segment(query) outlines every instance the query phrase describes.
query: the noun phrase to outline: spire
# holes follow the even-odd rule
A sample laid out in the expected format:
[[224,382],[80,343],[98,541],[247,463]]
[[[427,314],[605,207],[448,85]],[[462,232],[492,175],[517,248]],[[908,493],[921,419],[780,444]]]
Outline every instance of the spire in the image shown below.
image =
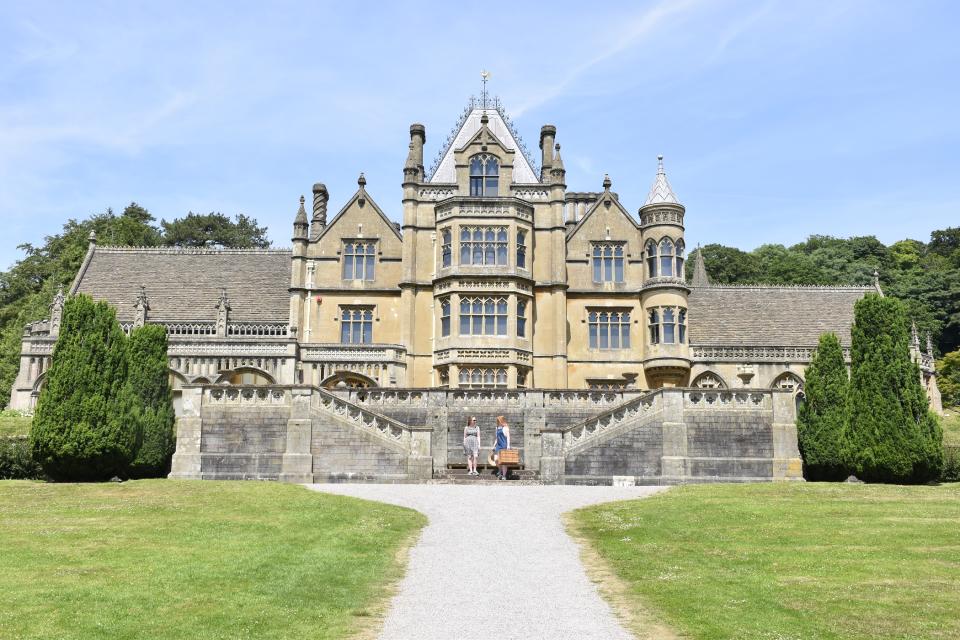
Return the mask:
[[308,222],[305,209],[305,198],[301,194],[299,202],[299,208],[296,215],[293,227],[294,227],[293,238],[294,241],[307,239]]
[[141,284],[135,304],[135,316],[133,326],[135,328],[141,327],[145,325],[147,320],[147,313],[150,309],[145,286]]
[[692,277],[691,287],[707,287],[711,284],[706,270],[701,248],[698,244],[696,254],[693,278]]
[[932,358],[934,354],[933,351],[932,337],[929,331],[926,334],[926,354]]
[[561,146],[558,142],[555,146],[555,150],[551,172],[554,184],[565,184],[565,169],[560,152]]
[[644,206],[656,204],[662,204],[666,203],[675,204],[680,204],[679,200],[673,191],[667,179],[664,169],[662,155],[658,155],[658,168],[656,177],[645,202]]

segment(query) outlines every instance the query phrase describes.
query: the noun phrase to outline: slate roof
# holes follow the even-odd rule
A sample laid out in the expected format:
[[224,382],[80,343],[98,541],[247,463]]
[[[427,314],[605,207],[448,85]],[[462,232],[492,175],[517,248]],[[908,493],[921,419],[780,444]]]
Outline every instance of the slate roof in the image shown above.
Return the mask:
[[867,293],[876,291],[872,286],[850,287],[813,287],[712,285],[704,287],[692,287],[688,299],[688,321],[690,345],[716,346],[816,346],[822,333],[835,332],[844,347],[851,345],[850,330],[854,317],[854,304]]
[[222,288],[226,288],[231,308],[230,320],[241,322],[286,322],[289,317],[289,292],[291,265],[291,251],[279,249],[227,249],[223,250],[94,246],[71,288],[71,293],[86,293],[99,300],[105,300],[116,307],[120,322],[133,321],[134,307],[141,284],[145,286],[150,308],[148,315],[149,321],[168,322],[191,321],[216,321],[216,306]]

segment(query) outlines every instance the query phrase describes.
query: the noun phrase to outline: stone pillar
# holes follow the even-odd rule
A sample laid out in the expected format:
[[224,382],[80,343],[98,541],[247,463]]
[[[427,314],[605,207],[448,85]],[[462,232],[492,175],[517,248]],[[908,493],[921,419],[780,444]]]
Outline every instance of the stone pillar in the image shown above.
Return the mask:
[[803,481],[802,460],[799,453],[796,423],[796,406],[794,396],[791,390],[773,390],[771,400],[773,411],[772,429],[773,443],[773,481]]
[[544,484],[563,484],[565,475],[565,462],[563,452],[563,433],[558,429],[553,429],[549,427],[545,427],[541,434],[540,479]]
[[659,401],[663,403],[663,421],[662,425],[663,451],[661,461],[661,474],[662,482],[666,484],[681,483],[690,477],[689,469],[688,446],[686,425],[684,420],[683,401],[684,391],[680,389],[664,389],[660,391]]
[[431,439],[432,465],[435,470],[445,469],[447,465],[448,412],[446,404],[446,391],[439,391],[430,394],[433,408],[427,423],[431,428]]
[[431,428],[428,426],[424,428],[410,429],[410,451],[407,463],[408,480],[412,482],[425,481],[431,479],[433,475],[433,459],[431,455],[432,445]]
[[282,482],[299,483],[308,483],[313,482],[313,458],[311,449],[312,437],[312,419],[310,413],[310,405],[312,390],[308,388],[295,388],[290,390],[290,412],[287,424],[286,443],[286,448],[282,458],[281,472],[278,479]]
[[524,466],[528,469],[539,469],[542,452],[542,433],[546,426],[545,410],[543,406],[543,393],[539,391],[528,391],[523,394],[524,398],[524,421],[523,425],[524,433]]
[[172,458],[171,471],[168,477],[172,479],[201,479],[201,462],[202,458],[201,449],[202,420],[201,415],[203,389],[199,387],[187,387],[182,390],[181,401],[182,409],[181,414],[176,421],[176,450]]

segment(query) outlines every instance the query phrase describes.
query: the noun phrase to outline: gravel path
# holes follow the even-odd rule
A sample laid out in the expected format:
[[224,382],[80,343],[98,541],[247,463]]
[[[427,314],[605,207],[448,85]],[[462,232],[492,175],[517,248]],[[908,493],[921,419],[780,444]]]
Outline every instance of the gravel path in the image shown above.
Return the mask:
[[[587,576],[579,560],[579,548],[565,533],[559,516],[566,511],[596,503],[650,496],[662,488],[642,487],[403,485],[324,484],[308,486],[315,490],[416,508],[430,519],[410,555],[408,570],[392,603],[380,637],[386,640],[448,640],[452,638],[626,640],[632,637],[620,624]],[[497,566],[512,568],[509,579],[499,580]]]

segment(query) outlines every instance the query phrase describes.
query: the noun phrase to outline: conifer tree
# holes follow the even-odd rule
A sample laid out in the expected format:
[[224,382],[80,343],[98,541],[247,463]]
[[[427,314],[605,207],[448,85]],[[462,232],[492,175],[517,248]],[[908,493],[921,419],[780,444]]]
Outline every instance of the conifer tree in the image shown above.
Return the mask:
[[855,323],[852,328],[851,380],[848,398],[849,421],[844,444],[844,457],[853,473],[863,480],[879,482],[921,482],[937,478],[942,464],[942,444],[939,424],[929,411],[926,397],[921,385],[918,365],[910,359],[907,316],[902,301],[870,293],[855,304]]
[[841,480],[847,475],[843,462],[843,438],[847,417],[846,406],[849,381],[840,341],[834,333],[820,335],[818,347],[805,374],[805,402],[801,405],[797,423],[800,452],[804,462],[804,474],[808,480]]
[[115,312],[106,302],[95,303],[89,296],[79,295],[68,300],[64,307],[61,328],[45,383],[40,395],[30,437],[34,457],[48,476],[59,481],[85,481],[102,480],[124,471],[132,458],[135,448],[135,430],[116,407],[125,383],[127,366],[125,350],[126,339],[116,319]]
[[174,426],[175,418],[169,381],[166,332],[162,326],[149,324],[132,330],[127,344],[128,366],[128,376],[123,401],[123,411],[129,415],[132,423],[136,426],[137,440],[137,451],[129,470],[130,477],[164,477],[169,471],[170,460],[175,448]]

